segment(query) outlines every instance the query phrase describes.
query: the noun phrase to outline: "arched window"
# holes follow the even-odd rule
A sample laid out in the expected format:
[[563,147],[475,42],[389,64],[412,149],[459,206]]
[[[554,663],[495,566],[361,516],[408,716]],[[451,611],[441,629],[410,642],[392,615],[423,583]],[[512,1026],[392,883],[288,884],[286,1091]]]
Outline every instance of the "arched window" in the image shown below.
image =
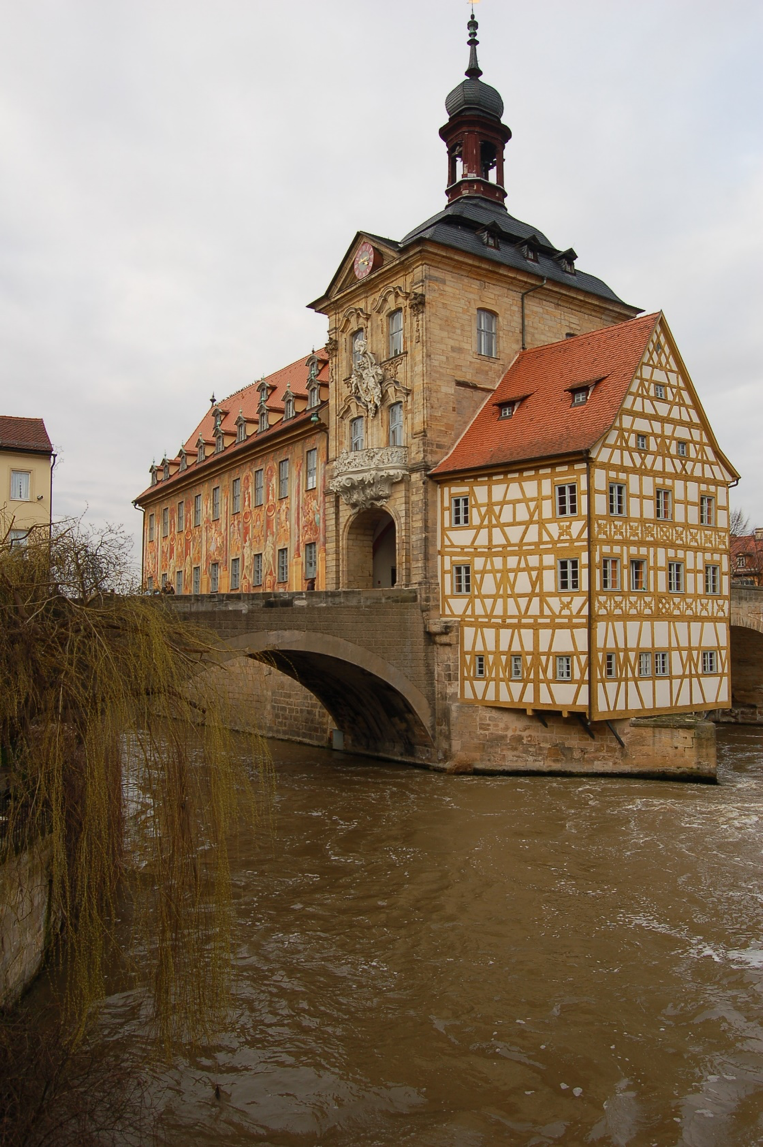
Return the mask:
[[269,417],[267,407],[261,406],[259,414],[259,423],[258,428],[260,432],[267,430],[269,427]]
[[295,403],[293,394],[289,391],[287,391],[284,397],[284,413],[283,417],[285,421],[294,418],[295,414]]
[[361,416],[352,419],[350,423],[350,448],[352,452],[364,450],[364,418]]
[[390,313],[388,320],[389,352],[389,357],[395,357],[403,353],[403,314],[402,309],[397,309]]
[[497,357],[497,317],[493,312],[481,309],[477,309],[477,353],[492,358]]

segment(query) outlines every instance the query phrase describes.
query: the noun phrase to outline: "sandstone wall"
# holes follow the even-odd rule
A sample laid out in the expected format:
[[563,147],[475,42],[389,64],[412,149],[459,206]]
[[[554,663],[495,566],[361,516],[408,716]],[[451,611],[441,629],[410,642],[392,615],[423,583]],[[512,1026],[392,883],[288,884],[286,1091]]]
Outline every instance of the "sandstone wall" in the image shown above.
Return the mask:
[[0,862],[0,1006],[7,1006],[15,1002],[37,973],[42,963],[48,935],[50,846],[46,841],[18,854],[8,856]]

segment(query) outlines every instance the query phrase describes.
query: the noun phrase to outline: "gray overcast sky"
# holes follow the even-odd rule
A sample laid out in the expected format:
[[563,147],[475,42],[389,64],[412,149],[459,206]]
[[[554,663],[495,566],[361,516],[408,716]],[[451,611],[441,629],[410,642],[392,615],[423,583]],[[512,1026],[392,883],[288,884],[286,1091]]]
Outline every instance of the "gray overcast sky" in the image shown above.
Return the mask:
[[[123,522],[136,534],[140,519],[130,500],[147,485],[150,460],[175,452],[204,412],[213,389],[219,398],[323,344],[326,323],[304,306],[323,291],[357,228],[397,238],[444,206],[445,152],[437,133],[445,118],[443,99],[464,73],[467,5],[463,0],[384,0],[0,0],[0,413],[43,417],[61,459],[54,485],[54,513]],[[477,7],[483,78],[501,91],[514,137],[507,148],[508,209],[564,247],[575,246],[581,268],[600,276],[629,303],[665,311],[723,448],[743,475],[734,501],[763,526],[763,144],[761,139],[763,7],[759,0],[532,0],[481,0]]]

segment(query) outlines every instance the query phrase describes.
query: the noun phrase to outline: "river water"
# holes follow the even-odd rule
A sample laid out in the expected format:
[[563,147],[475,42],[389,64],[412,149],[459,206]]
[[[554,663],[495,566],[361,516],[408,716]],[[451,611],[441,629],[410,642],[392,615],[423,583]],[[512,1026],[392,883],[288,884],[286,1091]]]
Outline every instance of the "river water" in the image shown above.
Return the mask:
[[[160,1102],[162,1141],[177,1147],[213,1144],[344,1147],[502,1147],[506,1145],[756,1147],[763,1142],[763,730],[721,727],[719,786],[621,779],[446,776],[293,745],[272,744],[277,777],[274,828],[240,844],[236,873],[238,998],[225,1038],[165,1076]],[[115,995],[106,1010],[116,1020],[125,998]]]

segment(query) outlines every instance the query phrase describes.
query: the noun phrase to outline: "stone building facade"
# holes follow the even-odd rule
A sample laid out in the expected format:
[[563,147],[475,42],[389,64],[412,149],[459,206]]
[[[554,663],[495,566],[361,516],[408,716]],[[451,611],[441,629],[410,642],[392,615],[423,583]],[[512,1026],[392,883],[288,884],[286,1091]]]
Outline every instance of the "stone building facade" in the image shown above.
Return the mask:
[[11,544],[23,544],[31,528],[50,526],[52,514],[52,470],[55,457],[52,445],[42,419],[7,416],[0,416],[0,542],[7,537]]

